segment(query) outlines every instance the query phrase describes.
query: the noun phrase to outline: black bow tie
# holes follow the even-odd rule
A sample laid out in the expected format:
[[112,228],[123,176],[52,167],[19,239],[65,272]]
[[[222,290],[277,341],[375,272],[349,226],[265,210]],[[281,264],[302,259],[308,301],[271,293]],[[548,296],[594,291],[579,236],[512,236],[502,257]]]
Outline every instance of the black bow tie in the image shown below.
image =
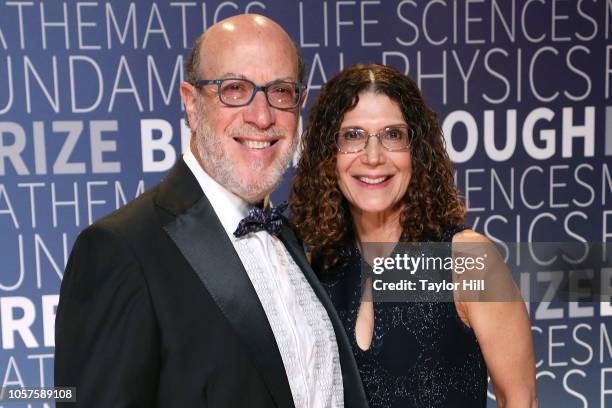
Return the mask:
[[250,209],[248,214],[245,218],[241,220],[234,234],[235,237],[239,238],[251,232],[256,232],[264,230],[273,235],[279,235],[282,227],[282,214],[288,206],[288,202],[284,202],[275,207],[263,209],[255,206]]

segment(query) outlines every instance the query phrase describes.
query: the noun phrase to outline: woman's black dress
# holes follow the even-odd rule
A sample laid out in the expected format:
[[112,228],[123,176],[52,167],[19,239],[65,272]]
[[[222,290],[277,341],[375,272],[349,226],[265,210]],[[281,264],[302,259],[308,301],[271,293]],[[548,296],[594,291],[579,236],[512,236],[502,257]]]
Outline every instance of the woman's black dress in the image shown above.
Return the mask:
[[[343,323],[351,343],[369,403],[372,408],[459,408],[473,408],[486,407],[487,371],[481,350],[473,331],[462,322],[452,301],[438,302],[374,302],[374,331],[370,348],[364,351],[356,343],[355,326],[361,299],[361,255],[355,247],[348,251],[348,262],[325,272],[325,276],[334,277],[323,281]],[[463,228],[455,228],[446,232],[442,241],[450,242],[454,234]]]

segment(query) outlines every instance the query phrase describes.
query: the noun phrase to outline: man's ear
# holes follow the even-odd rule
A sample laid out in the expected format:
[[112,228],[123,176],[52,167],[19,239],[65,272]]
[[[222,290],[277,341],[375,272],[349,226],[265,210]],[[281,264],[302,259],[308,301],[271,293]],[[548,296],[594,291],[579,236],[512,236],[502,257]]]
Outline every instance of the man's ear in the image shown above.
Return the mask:
[[183,104],[184,104],[189,126],[192,131],[196,129],[198,125],[197,121],[198,119],[196,114],[197,100],[198,95],[197,94],[198,90],[192,85],[187,82],[181,82],[180,87],[180,93]]
[[300,109],[304,107],[304,104],[307,98],[308,93],[308,89],[305,89],[302,93],[300,98],[299,107]]

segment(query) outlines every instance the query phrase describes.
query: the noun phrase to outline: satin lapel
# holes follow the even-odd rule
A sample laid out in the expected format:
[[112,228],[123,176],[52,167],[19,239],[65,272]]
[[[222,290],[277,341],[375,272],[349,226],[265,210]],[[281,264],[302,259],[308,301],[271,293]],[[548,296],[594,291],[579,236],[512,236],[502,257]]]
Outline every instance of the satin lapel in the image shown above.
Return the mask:
[[368,408],[366,397],[349,341],[342,323],[333,305],[318,278],[313,271],[304,253],[303,247],[298,241],[295,235],[288,225],[284,223],[279,237],[308,281],[320,301],[327,311],[329,317],[334,329],[338,346],[342,370],[344,389],[345,403],[345,407],[349,408],[358,407]]
[[282,360],[272,331],[262,306],[240,259],[207,198],[203,195],[192,207],[178,215],[174,221],[168,224],[164,228],[191,266],[232,326],[252,354],[253,358],[278,407],[293,407],[293,400]]

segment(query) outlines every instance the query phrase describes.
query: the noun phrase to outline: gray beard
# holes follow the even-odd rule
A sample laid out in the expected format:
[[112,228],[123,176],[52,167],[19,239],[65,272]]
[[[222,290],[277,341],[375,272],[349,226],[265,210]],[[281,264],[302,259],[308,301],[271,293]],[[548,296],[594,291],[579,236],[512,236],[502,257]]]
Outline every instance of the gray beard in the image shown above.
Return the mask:
[[[200,118],[196,136],[196,144],[201,165],[205,165],[207,172],[218,183],[231,192],[251,203],[259,202],[279,185],[292,157],[299,139],[294,135],[291,147],[280,155],[266,174],[262,173],[265,165],[262,161],[251,161],[248,165],[248,172],[251,176],[247,179],[240,178],[233,160],[217,141],[218,137],[214,135],[207,123],[205,110],[200,96],[197,108],[197,113]],[[245,134],[287,137],[285,132],[275,127],[263,131],[247,124],[237,129],[227,129],[222,137],[231,138]]]

